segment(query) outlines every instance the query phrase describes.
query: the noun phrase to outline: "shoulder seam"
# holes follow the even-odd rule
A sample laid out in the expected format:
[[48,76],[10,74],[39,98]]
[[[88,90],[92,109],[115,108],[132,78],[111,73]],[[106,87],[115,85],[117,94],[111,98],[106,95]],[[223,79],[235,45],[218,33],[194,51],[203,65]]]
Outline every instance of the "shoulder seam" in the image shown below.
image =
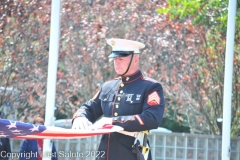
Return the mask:
[[154,79],[149,77],[144,76],[141,78],[145,81],[147,81],[153,83],[160,83],[160,82]]

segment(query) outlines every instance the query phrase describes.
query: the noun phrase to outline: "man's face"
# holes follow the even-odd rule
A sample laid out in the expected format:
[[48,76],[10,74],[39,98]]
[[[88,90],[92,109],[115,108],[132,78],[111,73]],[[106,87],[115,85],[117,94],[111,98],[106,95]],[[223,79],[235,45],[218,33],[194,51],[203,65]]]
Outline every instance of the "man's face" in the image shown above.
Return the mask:
[[114,58],[114,66],[115,70],[118,75],[124,74],[127,69],[131,59],[131,56],[130,55],[126,57],[120,57]]

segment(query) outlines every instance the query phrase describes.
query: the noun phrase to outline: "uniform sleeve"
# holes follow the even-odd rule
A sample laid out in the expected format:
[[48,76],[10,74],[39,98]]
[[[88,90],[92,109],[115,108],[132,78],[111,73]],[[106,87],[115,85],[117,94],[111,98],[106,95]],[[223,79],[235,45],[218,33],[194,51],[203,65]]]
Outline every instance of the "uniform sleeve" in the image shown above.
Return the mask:
[[52,159],[53,160],[58,160],[58,156],[54,142],[53,141],[52,148],[52,156],[53,154]]
[[[20,153],[26,153],[27,151],[28,141],[27,140],[23,140],[20,147]],[[26,160],[26,156],[25,158],[24,154],[20,154],[19,160]]]
[[153,83],[146,92],[144,96],[143,103],[143,109],[141,114],[114,117],[113,120],[113,124],[116,125],[123,127],[125,131],[140,131],[153,129],[158,128],[160,124],[163,117],[164,112],[165,102],[162,85],[158,83]]
[[94,97],[81,106],[76,112],[73,116],[72,121],[73,122],[75,118],[80,117],[85,117],[90,121],[93,123],[100,117],[103,115],[103,114],[101,106],[101,100],[99,98],[99,94],[100,96],[101,88],[100,91],[97,92]]
[[9,160],[10,158],[9,157],[9,153],[11,153],[11,148],[9,140],[9,138],[0,138],[0,142],[2,142],[2,144],[0,144],[1,145],[3,146],[0,146],[0,154],[1,152],[0,159],[3,160]]
[[10,142],[9,138],[6,138],[6,151],[7,153],[11,153],[11,149]]

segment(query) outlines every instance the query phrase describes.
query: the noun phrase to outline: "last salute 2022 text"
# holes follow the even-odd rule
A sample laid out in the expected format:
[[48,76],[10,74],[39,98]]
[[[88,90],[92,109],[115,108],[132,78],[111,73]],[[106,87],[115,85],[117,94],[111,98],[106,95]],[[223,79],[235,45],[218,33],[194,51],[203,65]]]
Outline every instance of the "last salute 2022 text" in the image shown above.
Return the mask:
[[70,152],[59,151],[58,153],[58,157],[75,157],[84,158],[91,157],[100,158],[104,158],[105,156],[105,151],[88,151],[80,152],[76,152],[68,151]]

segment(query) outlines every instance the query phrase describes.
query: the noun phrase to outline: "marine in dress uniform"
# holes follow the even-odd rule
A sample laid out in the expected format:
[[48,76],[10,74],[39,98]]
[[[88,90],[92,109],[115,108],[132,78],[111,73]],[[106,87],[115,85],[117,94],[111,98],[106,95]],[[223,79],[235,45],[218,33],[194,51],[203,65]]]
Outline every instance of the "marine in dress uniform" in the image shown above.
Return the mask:
[[[140,49],[144,48],[145,45],[140,42],[122,39],[110,39],[106,41],[112,48],[112,52],[109,58],[122,58],[130,56],[126,71],[119,75],[119,77],[102,84],[99,91],[95,96],[80,107],[73,117],[73,128],[77,129],[78,128],[89,128],[85,125],[90,125],[95,122],[95,124],[111,124],[123,127],[128,133],[137,133],[141,131],[149,130],[158,128],[163,117],[165,104],[163,89],[160,83],[153,79],[144,76],[138,67],[135,72],[128,74],[129,72],[135,70],[131,66],[134,60],[134,56],[140,53]],[[138,155],[131,150],[133,150],[132,146],[136,141],[136,137],[120,133],[115,132],[113,133],[103,135],[99,147],[99,151],[105,154],[96,158],[96,159],[103,160],[135,160],[139,159]],[[84,124],[84,119],[90,121]],[[151,159],[151,154],[149,154],[147,159]]]

